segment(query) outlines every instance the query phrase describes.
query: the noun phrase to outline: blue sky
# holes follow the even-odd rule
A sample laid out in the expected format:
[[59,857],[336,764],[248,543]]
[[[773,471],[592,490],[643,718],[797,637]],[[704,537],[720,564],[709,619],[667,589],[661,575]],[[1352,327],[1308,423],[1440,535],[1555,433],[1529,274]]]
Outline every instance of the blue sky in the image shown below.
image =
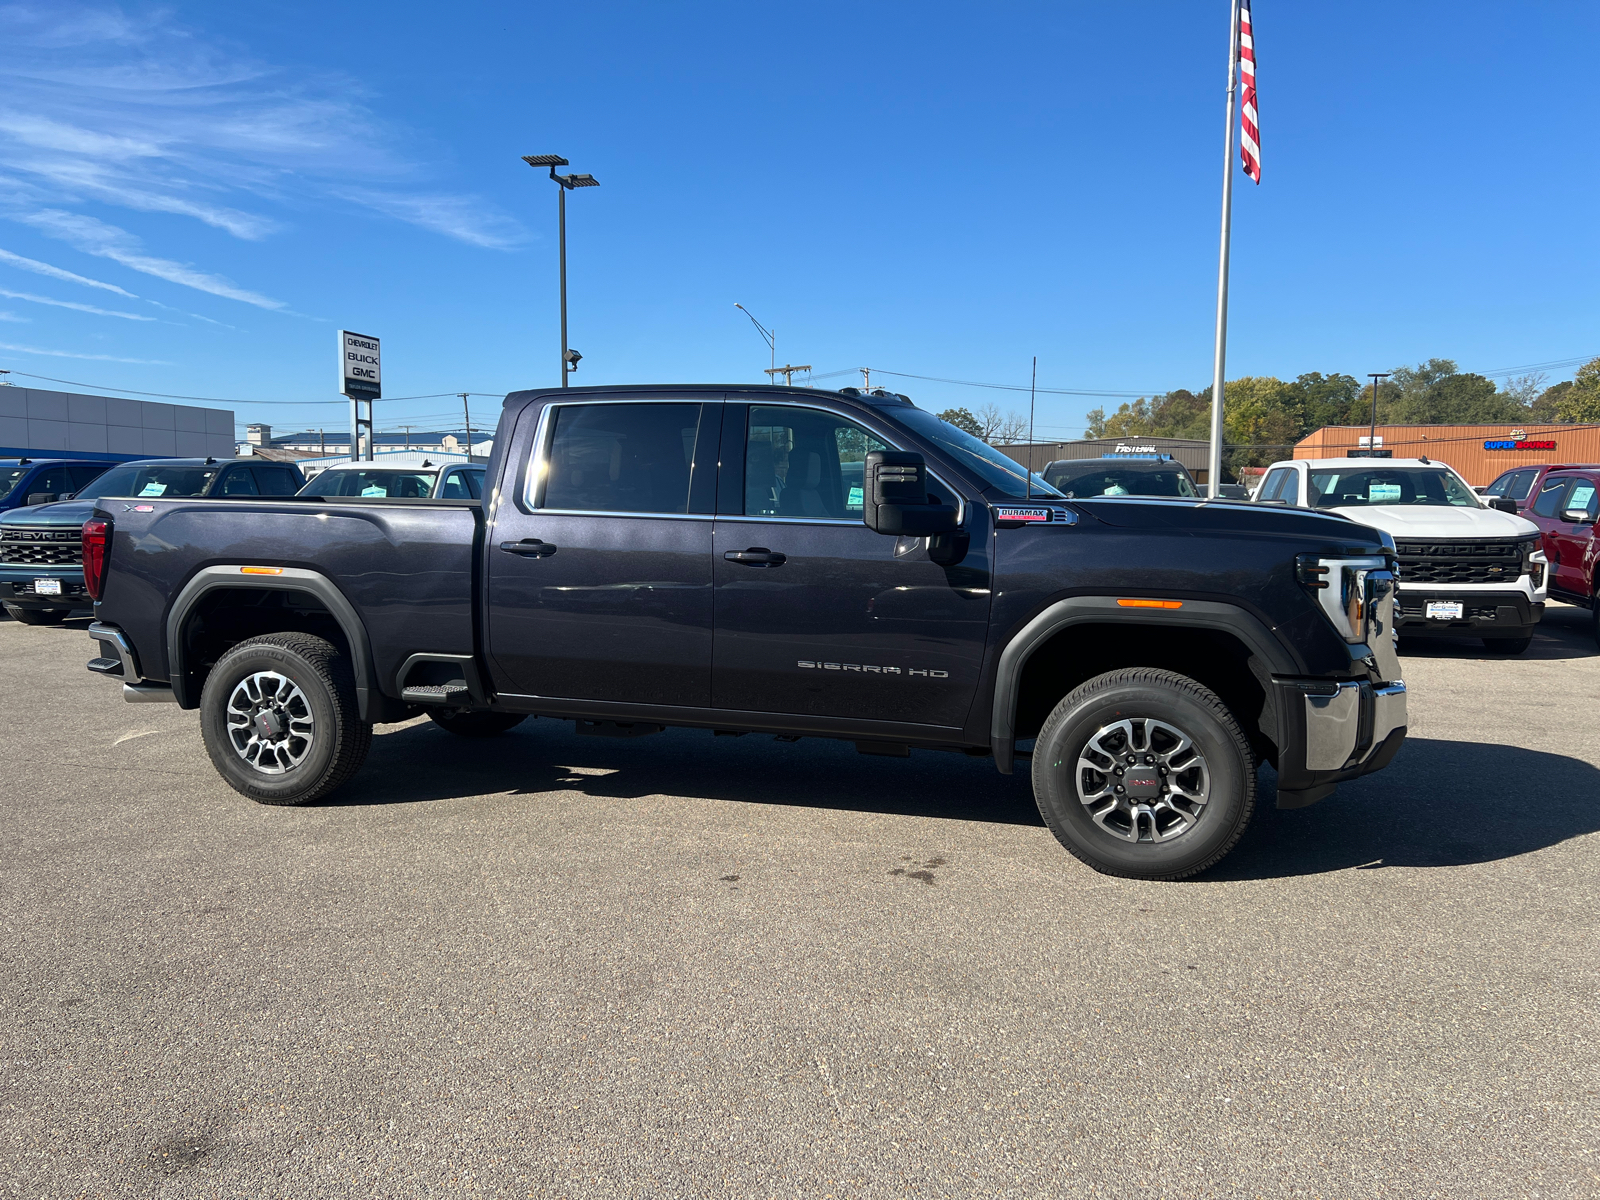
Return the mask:
[[[777,330],[779,358],[829,373],[862,366],[942,378],[1024,384],[1036,353],[1041,387],[1138,394],[1210,380],[1228,0],[1098,4],[526,4],[300,3],[109,5],[54,1],[0,6],[0,368],[126,389],[229,399],[240,422],[338,428],[348,419],[336,401],[334,333],[341,326],[383,337],[389,395],[474,391],[474,421],[492,421],[498,393],[557,382],[555,185],[520,162],[522,153],[561,153],[602,183],[569,200],[571,342],[586,356],[575,382],[760,381],[768,352],[734,301]],[[1591,79],[1600,8],[1588,3],[1423,2],[1394,5],[1255,0],[1264,179],[1258,189],[1237,173],[1229,375],[1378,370],[1440,354],[1487,373],[1598,354],[1595,136],[1600,96]],[[1026,396],[880,375],[925,407],[1026,406]],[[1039,400],[1040,436],[1076,436],[1087,409],[1119,397],[1050,395]],[[422,400],[382,404],[379,423],[441,425],[459,402]]]

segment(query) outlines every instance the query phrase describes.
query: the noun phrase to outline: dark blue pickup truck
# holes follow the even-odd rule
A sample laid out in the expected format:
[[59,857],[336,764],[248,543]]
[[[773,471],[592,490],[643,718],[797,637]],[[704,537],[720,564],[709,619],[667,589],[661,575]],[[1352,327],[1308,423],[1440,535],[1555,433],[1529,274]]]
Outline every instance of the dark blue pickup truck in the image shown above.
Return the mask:
[[1276,764],[1280,807],[1306,804],[1391,761],[1406,733],[1406,695],[1392,636],[1394,546],[1387,536],[1342,518],[1213,500],[1065,497],[991,448],[892,393],[724,386],[648,386],[520,392],[506,398],[482,501],[304,497],[230,501],[101,497],[83,532],[86,580],[97,601],[92,671],[121,680],[125,698],[199,708],[202,738],[217,769],[233,788],[264,804],[303,804],[336,789],[361,767],[375,724],[426,715],[464,737],[497,734],[530,716],[570,719],[583,734],[638,737],[670,727],[852,740],[863,753],[905,757],[913,748],[991,757],[1002,774],[1029,760],[1040,813],[1067,849],[1102,872],[1168,880],[1200,872],[1232,849],[1255,807],[1257,762]]

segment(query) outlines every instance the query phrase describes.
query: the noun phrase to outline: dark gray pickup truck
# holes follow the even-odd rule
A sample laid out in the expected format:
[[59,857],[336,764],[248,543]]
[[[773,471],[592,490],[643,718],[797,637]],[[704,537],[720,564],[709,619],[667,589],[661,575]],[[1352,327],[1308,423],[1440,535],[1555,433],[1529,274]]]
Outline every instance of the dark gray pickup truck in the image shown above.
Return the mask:
[[863,753],[904,756],[914,749],[991,757],[1002,774],[1028,760],[1042,816],[1067,849],[1099,870],[1134,877],[1177,879],[1216,863],[1238,840],[1255,806],[1258,762],[1276,764],[1280,806],[1304,805],[1391,761],[1406,733],[1406,696],[1392,639],[1393,542],[1342,517],[1191,498],[1067,498],[993,449],[892,394],[779,388],[657,386],[517,392],[506,399],[481,501],[295,497],[229,501],[101,497],[83,531],[86,581],[97,602],[92,671],[120,680],[125,698],[199,708],[202,738],[218,771],[240,793],[267,804],[307,803],[340,786],[362,765],[374,725],[424,715],[465,737],[499,734],[529,716],[574,720],[582,733],[634,737],[670,727],[852,740]]

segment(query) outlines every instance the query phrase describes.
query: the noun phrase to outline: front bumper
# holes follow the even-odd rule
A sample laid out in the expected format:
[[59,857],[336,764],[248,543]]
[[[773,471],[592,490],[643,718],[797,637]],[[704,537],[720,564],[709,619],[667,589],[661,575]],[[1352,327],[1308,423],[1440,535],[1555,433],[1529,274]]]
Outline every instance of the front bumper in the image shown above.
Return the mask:
[[1279,732],[1279,808],[1303,807],[1323,798],[1340,782],[1382,769],[1393,760],[1407,732],[1407,690],[1403,680],[1377,684],[1369,681],[1274,680]]
[[[1535,600],[1522,588],[1497,590],[1452,590],[1403,585],[1396,601],[1395,623],[1402,636],[1455,635],[1492,635],[1498,632],[1510,636],[1523,636],[1541,620],[1544,611],[1543,592]],[[1427,616],[1429,601],[1453,602],[1462,604],[1462,617],[1445,619]]]
[[[87,592],[81,565],[42,565],[38,567],[8,564],[0,567],[0,600],[15,607],[36,609],[91,608],[93,603]],[[61,590],[59,595],[41,593],[36,586],[39,580],[57,581]]]

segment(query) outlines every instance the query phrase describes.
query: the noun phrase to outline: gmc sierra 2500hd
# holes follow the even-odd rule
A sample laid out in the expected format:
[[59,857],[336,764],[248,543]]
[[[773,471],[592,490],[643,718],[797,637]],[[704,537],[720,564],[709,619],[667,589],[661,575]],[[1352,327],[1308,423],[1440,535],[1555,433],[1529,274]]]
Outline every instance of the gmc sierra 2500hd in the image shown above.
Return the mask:
[[892,393],[733,386],[643,386],[517,392],[506,399],[481,501],[303,497],[226,502],[102,497],[84,529],[86,579],[96,600],[94,671],[120,680],[125,698],[198,708],[204,745],[228,784],[263,804],[304,804],[344,784],[368,753],[372,725],[422,714],[467,737],[500,733],[529,716],[574,719],[580,732],[631,737],[671,727],[851,739],[863,753],[905,756],[914,748],[991,756],[1003,774],[1028,757],[1040,813],[1065,848],[1101,872],[1176,880],[1211,866],[1234,846],[1254,810],[1258,761],[1276,764],[1280,807],[1306,804],[1391,761],[1406,733],[1406,694],[1393,641],[1393,539],[1338,516],[1197,499],[1066,498],[1008,458]]

